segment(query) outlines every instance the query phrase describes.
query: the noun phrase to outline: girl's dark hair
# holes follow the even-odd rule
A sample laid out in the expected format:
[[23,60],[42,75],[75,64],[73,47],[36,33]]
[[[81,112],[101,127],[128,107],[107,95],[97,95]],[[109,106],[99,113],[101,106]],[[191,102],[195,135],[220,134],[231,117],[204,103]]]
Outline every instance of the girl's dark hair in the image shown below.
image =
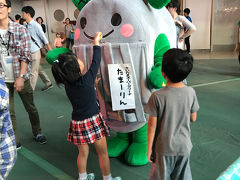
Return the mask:
[[174,48],[169,50],[164,54],[162,64],[162,70],[171,81],[171,82],[176,83],[183,81],[188,75],[191,71],[193,67],[193,57],[186,51],[180,49]]
[[69,53],[64,53],[59,55],[57,60],[53,63],[52,68],[52,73],[56,82],[58,86],[61,84],[72,84],[80,78],[81,74],[80,68],[77,60],[77,56],[73,53],[71,52],[67,52]]
[[68,19],[70,23],[70,20],[71,22],[70,18],[66,18],[65,21],[65,23]]
[[171,2],[166,5],[166,8],[177,8],[176,12],[177,12],[179,15],[181,11],[180,8],[180,4],[178,0],[171,0]]
[[43,20],[42,17],[37,17],[36,20],[37,22],[39,18],[40,20],[41,18],[41,20],[43,24]]

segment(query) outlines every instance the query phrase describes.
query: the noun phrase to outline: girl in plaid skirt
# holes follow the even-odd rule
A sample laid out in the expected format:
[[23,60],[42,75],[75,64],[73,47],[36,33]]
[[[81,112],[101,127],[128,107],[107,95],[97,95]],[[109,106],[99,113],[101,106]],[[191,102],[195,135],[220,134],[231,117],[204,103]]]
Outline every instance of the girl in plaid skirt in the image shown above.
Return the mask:
[[121,177],[111,178],[110,165],[107,148],[106,138],[109,134],[108,129],[103,119],[98,106],[94,84],[100,65],[101,57],[101,49],[99,45],[99,42],[102,37],[102,33],[97,32],[94,38],[93,57],[92,63],[88,71],[83,75],[84,65],[82,61],[76,57],[76,55],[72,53],[67,53],[59,55],[58,60],[55,61],[52,66],[52,72],[56,82],[58,85],[63,84],[65,88],[66,93],[73,107],[72,117],[68,134],[68,140],[74,143],[78,148],[79,152],[77,160],[78,167],[79,173],[79,180],[91,180],[95,178],[94,173],[87,174],[86,169],[89,150],[89,144],[94,144],[96,150],[99,158],[99,162],[103,176],[103,180],[121,180]]

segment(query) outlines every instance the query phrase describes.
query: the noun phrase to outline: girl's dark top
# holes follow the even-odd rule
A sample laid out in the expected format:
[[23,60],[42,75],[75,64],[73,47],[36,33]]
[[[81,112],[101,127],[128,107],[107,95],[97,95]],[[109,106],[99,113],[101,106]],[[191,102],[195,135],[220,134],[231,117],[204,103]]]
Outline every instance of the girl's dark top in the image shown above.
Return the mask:
[[65,87],[66,93],[72,105],[73,109],[72,116],[72,120],[76,120],[78,121],[83,120],[99,113],[99,108],[97,102],[96,93],[95,89],[94,84],[98,70],[99,70],[101,58],[101,50],[100,46],[94,46],[93,49],[93,58],[92,63],[87,73],[79,78],[74,84],[65,84]]

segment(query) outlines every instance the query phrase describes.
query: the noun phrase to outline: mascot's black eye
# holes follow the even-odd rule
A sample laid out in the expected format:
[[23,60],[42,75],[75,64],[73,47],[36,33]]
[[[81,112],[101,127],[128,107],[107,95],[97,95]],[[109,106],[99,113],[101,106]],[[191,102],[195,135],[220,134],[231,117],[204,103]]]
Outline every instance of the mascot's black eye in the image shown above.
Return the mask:
[[119,15],[121,14],[116,13],[114,14],[113,15],[111,20],[111,24],[114,26],[119,26],[121,24],[122,20],[121,16]]
[[82,29],[84,29],[87,23],[87,21],[85,17],[82,17],[80,20],[80,24]]

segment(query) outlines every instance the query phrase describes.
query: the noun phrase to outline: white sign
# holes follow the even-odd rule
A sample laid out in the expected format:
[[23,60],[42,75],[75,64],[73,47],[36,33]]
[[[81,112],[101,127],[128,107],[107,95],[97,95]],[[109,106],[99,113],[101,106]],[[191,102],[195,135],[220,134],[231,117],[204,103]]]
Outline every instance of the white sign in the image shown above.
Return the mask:
[[133,78],[132,68],[130,64],[108,64],[109,79],[110,85],[111,96],[112,104],[112,109],[113,111],[131,109],[135,109],[135,99],[134,95]]

